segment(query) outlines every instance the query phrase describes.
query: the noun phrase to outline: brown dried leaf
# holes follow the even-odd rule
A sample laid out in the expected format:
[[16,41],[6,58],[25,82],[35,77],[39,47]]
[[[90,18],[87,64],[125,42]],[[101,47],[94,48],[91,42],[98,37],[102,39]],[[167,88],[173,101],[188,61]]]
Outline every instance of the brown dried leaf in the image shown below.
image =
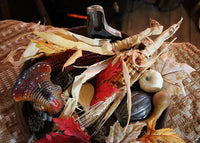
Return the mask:
[[167,52],[161,55],[154,64],[154,65],[151,66],[151,68],[161,73],[162,76],[164,81],[163,85],[163,89],[167,91],[168,93],[172,95],[175,94],[185,93],[184,88],[182,84],[182,80],[186,78],[194,69],[188,65],[184,63],[180,63],[176,62],[175,57],[173,54],[173,51],[169,51],[171,52]]
[[133,123],[128,125],[126,129],[121,127],[120,123],[117,120],[114,125],[110,127],[110,131],[109,136],[105,138],[106,142],[107,143],[120,143],[118,142],[122,143],[133,142],[137,142],[136,140],[138,136],[139,136],[142,129],[146,124],[145,123],[137,122]]

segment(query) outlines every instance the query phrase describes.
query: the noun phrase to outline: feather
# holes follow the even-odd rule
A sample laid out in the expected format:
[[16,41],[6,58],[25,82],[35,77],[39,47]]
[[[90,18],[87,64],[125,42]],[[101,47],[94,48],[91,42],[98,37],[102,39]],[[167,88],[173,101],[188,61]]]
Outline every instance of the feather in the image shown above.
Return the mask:
[[90,105],[92,105],[96,104],[100,101],[104,101],[105,102],[107,98],[110,98],[108,97],[112,96],[112,94],[118,91],[118,89],[114,87],[113,88],[111,83],[103,83],[100,87],[96,89],[96,93],[93,99],[92,100],[92,101]]
[[100,101],[104,101],[111,96],[113,96],[111,95],[119,90],[111,85],[113,84],[106,81],[110,80],[109,79],[121,71],[121,62],[115,63],[117,64],[112,65],[112,63],[111,61],[108,65],[108,67],[99,74],[96,84],[96,93],[93,99],[92,100],[91,105],[93,105],[99,102]]

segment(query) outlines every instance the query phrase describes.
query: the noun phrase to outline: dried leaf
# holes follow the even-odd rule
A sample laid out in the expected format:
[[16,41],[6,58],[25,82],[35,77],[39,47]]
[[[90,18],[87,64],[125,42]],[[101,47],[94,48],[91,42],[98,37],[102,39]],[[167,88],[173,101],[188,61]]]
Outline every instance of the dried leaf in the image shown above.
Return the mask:
[[72,136],[78,139],[83,142],[89,142],[90,138],[90,136],[85,134],[82,130],[80,126],[80,125],[79,121],[77,125],[72,117],[69,117],[67,121],[67,119],[58,118],[60,119],[56,118],[53,118],[53,121],[59,126],[58,130],[60,131],[64,131],[63,133],[68,136]]
[[35,143],[58,143],[62,142],[63,143],[76,142],[80,142],[80,140],[71,136],[68,136],[57,133],[51,132],[51,133],[46,135],[46,138],[42,138],[42,139],[36,141]]
[[163,88],[165,90],[172,95],[175,94],[185,93],[184,88],[182,84],[182,80],[186,78],[194,69],[188,65],[184,63],[180,63],[176,62],[175,58],[172,52],[172,51],[165,53],[160,56],[154,64],[154,65],[151,66],[151,68],[161,73],[162,76],[164,81]]
[[63,134],[51,132],[51,133],[46,135],[46,138],[38,140],[37,143],[41,143],[50,142],[54,143],[63,142],[78,142],[89,143],[90,137],[90,136],[85,134],[82,130],[80,126],[79,121],[77,125],[72,117],[67,118],[69,119],[57,118],[53,118],[53,121],[59,126],[58,130],[63,132]]
[[163,142],[178,143],[184,143],[184,141],[180,138],[178,137],[178,133],[172,132],[173,130],[174,129],[166,128],[155,130],[155,126],[156,124],[157,118],[153,118],[150,122],[148,122],[147,130],[146,134],[141,137],[142,138],[137,139],[137,141],[141,141],[147,143],[157,143],[158,140]]
[[111,125],[109,136],[105,138],[106,142],[109,143],[125,143],[130,142],[137,143],[135,142],[150,143],[157,143],[157,141],[160,141],[174,143],[184,143],[184,141],[180,138],[179,138],[177,133],[171,131],[174,129],[165,128],[157,130],[155,130],[155,126],[157,121],[157,117],[154,117],[150,119],[152,120],[148,120],[147,126],[147,130],[146,134],[139,138],[138,137],[140,134],[143,127],[146,126],[146,122],[141,121],[143,122],[137,121],[139,122],[132,123],[127,126],[127,128],[122,128],[119,122],[117,121],[112,127]]
[[117,120],[114,125],[110,127],[109,137],[105,137],[106,143],[123,143],[136,141],[136,140],[140,134],[142,129],[146,124],[141,122],[136,122],[128,125],[126,129],[121,127],[120,123]]

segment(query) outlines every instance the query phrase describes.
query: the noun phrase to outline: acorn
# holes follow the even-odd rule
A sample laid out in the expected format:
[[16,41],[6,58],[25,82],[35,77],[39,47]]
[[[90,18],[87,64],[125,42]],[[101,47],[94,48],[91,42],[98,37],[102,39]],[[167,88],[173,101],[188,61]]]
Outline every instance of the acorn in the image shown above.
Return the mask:
[[[141,91],[133,91],[131,97],[132,101],[131,110],[131,117],[130,122],[132,122],[146,119],[151,113],[153,106],[152,99],[152,95],[149,94]],[[122,126],[125,126],[127,122],[128,117],[127,104],[127,99],[126,96],[115,111],[115,115],[116,117],[119,121]]]

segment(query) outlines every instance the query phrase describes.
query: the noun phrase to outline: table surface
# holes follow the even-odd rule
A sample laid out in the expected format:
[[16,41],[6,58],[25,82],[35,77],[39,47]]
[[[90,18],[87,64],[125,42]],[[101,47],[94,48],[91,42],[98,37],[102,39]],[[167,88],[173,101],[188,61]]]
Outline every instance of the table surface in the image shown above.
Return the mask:
[[180,6],[174,10],[167,12],[161,12],[154,6],[150,4],[145,3],[141,1],[132,1],[132,3],[128,5],[130,6],[129,10],[127,10],[122,18],[122,31],[124,31],[129,34],[132,35],[136,34],[150,26],[149,25],[149,19],[152,18],[156,20],[162,25],[164,26],[164,29],[166,29],[171,25],[179,21],[181,17],[183,17],[183,21],[181,26],[174,36],[178,37],[177,38],[176,42],[189,42],[193,44],[198,48],[200,48],[200,32],[198,28],[196,23],[187,12],[183,5]]

